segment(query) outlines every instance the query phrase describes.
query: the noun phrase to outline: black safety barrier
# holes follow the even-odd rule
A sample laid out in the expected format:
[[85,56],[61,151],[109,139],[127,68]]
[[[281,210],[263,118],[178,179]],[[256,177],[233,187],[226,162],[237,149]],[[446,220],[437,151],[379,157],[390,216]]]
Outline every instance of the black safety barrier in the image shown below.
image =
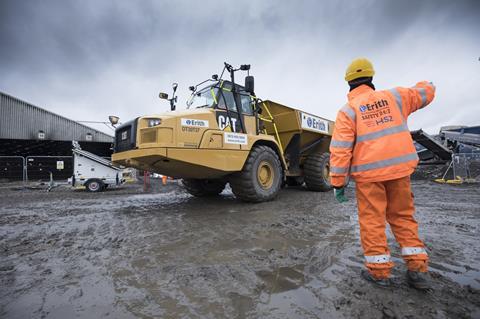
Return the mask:
[[20,156],[0,156],[0,182],[24,181],[25,176],[25,158]]
[[[73,176],[73,156],[30,156],[26,157],[18,156],[0,156],[0,182],[29,181],[49,181],[51,172],[53,180],[66,180]],[[105,159],[110,161],[111,157],[102,157]]]
[[28,156],[26,159],[26,180],[31,181],[46,181],[50,180],[50,172],[54,180],[65,180],[69,178],[73,175],[73,156]]

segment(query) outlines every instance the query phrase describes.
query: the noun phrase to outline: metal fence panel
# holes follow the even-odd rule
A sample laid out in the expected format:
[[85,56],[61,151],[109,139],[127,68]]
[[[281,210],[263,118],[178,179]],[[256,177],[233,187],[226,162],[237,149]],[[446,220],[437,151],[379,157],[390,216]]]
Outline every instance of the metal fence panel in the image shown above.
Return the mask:
[[[25,181],[49,181],[51,172],[54,180],[65,180],[69,178],[73,175],[73,156],[29,156],[25,158],[21,156],[0,156],[0,182]],[[109,156],[104,159],[111,160]]]
[[26,179],[29,181],[46,181],[50,180],[50,173],[52,173],[54,180],[65,180],[73,175],[73,156],[30,156],[26,158]]
[[21,156],[0,156],[0,181],[4,182],[19,181],[23,181],[25,177],[25,158]]
[[453,175],[455,179],[460,179],[467,182],[480,182],[480,153],[459,153],[457,154],[453,154],[452,158],[453,166]]

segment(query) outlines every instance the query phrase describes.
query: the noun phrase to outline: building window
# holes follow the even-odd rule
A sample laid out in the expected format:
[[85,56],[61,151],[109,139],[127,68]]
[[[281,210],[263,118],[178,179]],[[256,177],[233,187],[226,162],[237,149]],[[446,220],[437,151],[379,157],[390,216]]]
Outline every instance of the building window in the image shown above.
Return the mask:
[[87,133],[86,136],[86,141],[92,141],[93,139],[93,135],[91,133]]

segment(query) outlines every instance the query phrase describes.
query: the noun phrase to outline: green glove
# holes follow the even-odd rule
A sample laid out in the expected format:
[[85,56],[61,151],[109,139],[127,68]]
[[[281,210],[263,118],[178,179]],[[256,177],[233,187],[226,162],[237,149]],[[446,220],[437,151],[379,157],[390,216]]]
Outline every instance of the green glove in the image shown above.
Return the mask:
[[334,191],[334,195],[336,199],[339,203],[342,203],[348,201],[348,200],[345,195],[345,191],[344,187],[340,188],[335,188]]

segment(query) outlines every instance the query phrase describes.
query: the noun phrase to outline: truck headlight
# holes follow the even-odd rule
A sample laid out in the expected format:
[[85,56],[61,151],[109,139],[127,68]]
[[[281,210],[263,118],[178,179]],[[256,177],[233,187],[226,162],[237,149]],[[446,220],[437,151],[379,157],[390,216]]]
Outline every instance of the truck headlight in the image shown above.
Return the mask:
[[148,119],[148,127],[152,127],[157,126],[161,124],[161,119],[156,118],[154,119]]

